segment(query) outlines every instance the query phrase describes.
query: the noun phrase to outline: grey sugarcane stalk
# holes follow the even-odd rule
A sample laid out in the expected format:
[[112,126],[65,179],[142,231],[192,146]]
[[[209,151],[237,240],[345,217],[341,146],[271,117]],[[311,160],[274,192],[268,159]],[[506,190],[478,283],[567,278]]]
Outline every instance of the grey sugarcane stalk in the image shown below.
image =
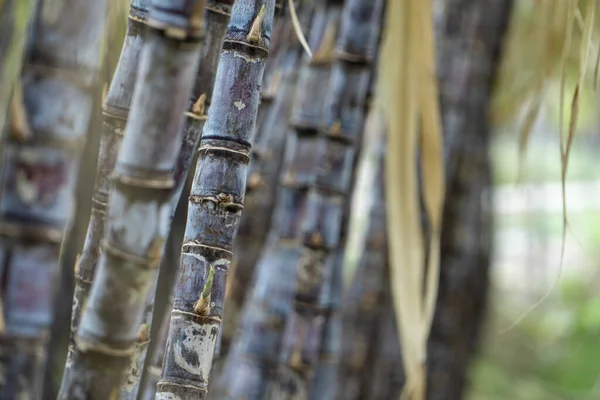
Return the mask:
[[[272,242],[260,257],[255,269],[254,286],[249,292],[241,312],[238,331],[224,365],[220,380],[216,388],[216,398],[225,398],[258,400],[280,389],[276,379],[285,324],[291,312],[293,298],[296,288],[297,265],[309,266],[318,261],[318,255],[303,248],[301,240],[301,227],[304,217],[307,184],[287,185],[285,179],[278,190],[276,207],[270,234]],[[329,54],[333,52],[341,11],[341,2],[316,2],[308,40],[311,49],[315,50],[315,59],[305,56],[298,73],[298,80],[294,97],[295,107],[292,113],[295,121],[309,121],[313,123],[297,123],[296,127],[318,126],[329,79],[331,66]],[[317,161],[309,158],[297,163],[294,158],[297,148],[302,146],[293,134],[293,127],[288,135],[285,159],[286,172],[293,163],[296,178],[310,180],[310,175]],[[312,152],[304,152],[308,157]],[[290,376],[290,380],[295,381],[294,376]]]
[[[234,0],[208,0],[205,7],[204,22],[205,28],[204,43],[200,51],[200,63],[188,105],[184,134],[177,161],[174,177],[175,184],[171,194],[171,214],[169,220],[169,230],[186,182],[195,151],[198,147],[211,102],[216,73],[224,37],[230,18]],[[142,329],[148,334],[138,337],[138,342],[130,363],[125,384],[121,390],[121,399],[136,399],[139,391],[143,369],[150,339],[149,335],[154,309],[154,303],[156,291],[151,290]],[[178,265],[166,265],[162,267],[176,269]]]
[[75,350],[69,375],[65,377],[61,397],[71,399],[104,399],[115,395],[124,379],[126,368],[135,349],[149,293],[154,283],[170,223],[172,190],[175,184],[173,177],[183,137],[184,113],[198,67],[200,46],[202,41],[202,21],[205,1],[191,1],[184,3],[178,1],[154,0],[150,10],[126,132],[117,160],[111,183],[103,247],[87,304],[84,309],[75,339]]
[[75,348],[75,338],[84,304],[87,302],[100,255],[101,242],[104,236],[108,198],[110,185],[110,175],[113,171],[119,151],[125,130],[137,75],[140,54],[144,40],[145,27],[148,15],[149,0],[131,0],[127,30],[120,57],[103,105],[102,116],[102,133],[99,150],[96,179],[92,201],[90,219],[82,252],[74,267],[75,285],[72,309],[69,346],[66,363],[64,377],[69,377]]
[[[290,367],[304,379],[307,386],[312,385],[310,398],[336,398],[335,387],[337,368],[341,350],[341,321],[339,313],[342,287],[342,260],[345,247],[350,209],[350,199],[357,156],[361,146],[365,117],[365,107],[372,74],[372,64],[376,54],[384,2],[380,0],[347,0],[344,6],[333,68],[329,82],[323,115],[316,132],[309,136],[298,130],[298,140],[306,141],[305,153],[298,151],[295,156],[300,160],[306,160],[308,151],[316,160],[317,167],[307,184],[308,192],[305,208],[306,215],[302,232],[302,243],[307,249],[318,253],[322,261],[298,271],[299,284],[296,291],[293,312],[288,320],[283,344],[282,355]],[[288,182],[298,185],[292,170],[288,172]],[[313,373],[319,365],[319,373]]]
[[436,309],[428,344],[428,380],[427,393],[430,398],[461,398],[467,385],[467,372],[478,342],[489,288],[489,273],[492,248],[492,208],[488,194],[492,184],[489,150],[491,129],[489,113],[495,79],[500,63],[503,43],[507,35],[509,21],[515,2],[511,0],[490,1],[442,0],[438,45],[439,49],[438,66],[441,110],[444,135],[446,163],[446,190],[441,237],[440,277]]
[[[232,258],[233,241],[236,234],[243,206],[247,170],[258,108],[260,88],[269,47],[274,15],[274,0],[237,0],[234,6],[230,24],[226,33],[216,78],[213,99],[199,149],[199,157],[189,200],[188,217],[182,250],[181,261],[161,379],[157,386],[156,398],[206,398],[209,375],[221,321],[227,272]],[[208,284],[210,269],[214,270],[212,284]],[[203,294],[210,286],[210,301]]]
[[[283,26],[280,33],[281,42],[278,54],[268,60],[264,76],[259,115],[263,114],[261,122],[257,124],[256,134],[248,176],[244,209],[236,241],[233,273],[230,293],[226,301],[227,311],[224,316],[223,327],[223,345],[225,353],[229,348],[237,323],[238,318],[246,293],[252,288],[252,279],[256,263],[265,244],[274,212],[279,176],[283,160],[285,141],[288,131],[288,123],[294,104],[298,67],[303,51],[297,39],[289,18],[283,18],[279,21]],[[313,5],[306,1],[299,4],[298,11],[300,22],[307,32]]]
[[85,142],[92,112],[96,80],[101,67],[100,44],[103,34],[106,1],[64,0],[41,1],[35,24],[29,31],[32,35],[29,39],[21,78],[23,101],[20,105],[28,130],[27,134],[8,134],[2,148],[2,196],[0,200],[0,237],[2,244],[2,261],[6,286],[3,295],[5,330],[0,337],[1,354],[0,361],[4,374],[0,390],[0,398],[14,398],[18,395],[39,398],[43,379],[46,345],[53,318],[52,304],[60,270],[58,260],[60,245],[72,214],[80,156]]
[[386,219],[384,191],[384,176],[383,163],[385,151],[385,130],[383,116],[374,110],[369,113],[365,130],[365,143],[363,150],[365,162],[372,164],[369,169],[373,172],[363,179],[368,182],[361,188],[370,197],[368,223],[364,246],[355,275],[345,297],[343,308],[343,321],[344,333],[339,375],[340,383],[340,397],[350,400],[366,399],[372,378],[371,369],[376,359],[377,335],[381,332],[382,318],[389,318],[388,314],[383,314],[385,293],[389,291],[387,281],[387,252]]

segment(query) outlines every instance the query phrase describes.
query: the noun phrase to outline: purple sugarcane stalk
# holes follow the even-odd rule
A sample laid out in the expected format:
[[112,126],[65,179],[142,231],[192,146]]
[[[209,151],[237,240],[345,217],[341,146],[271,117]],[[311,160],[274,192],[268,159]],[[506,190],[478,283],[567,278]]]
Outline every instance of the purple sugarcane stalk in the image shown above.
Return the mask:
[[217,73],[213,99],[199,149],[199,158],[189,201],[188,216],[177,285],[161,379],[157,387],[156,398],[206,398],[208,379],[221,321],[227,272],[232,258],[233,242],[242,212],[247,170],[258,108],[260,86],[268,53],[274,15],[274,0],[237,0],[233,8],[231,20],[225,39]]
[[175,183],[173,178],[183,137],[184,112],[198,68],[199,51],[202,40],[202,21],[205,2],[201,0],[196,1],[154,0],[151,7],[126,131],[113,174],[108,201],[107,216],[103,246],[89,298],[82,315],[75,339],[75,349],[69,375],[64,378],[61,399],[101,399],[113,397],[120,387],[141,331],[148,295],[155,281],[158,267],[169,228],[171,212],[171,197]]

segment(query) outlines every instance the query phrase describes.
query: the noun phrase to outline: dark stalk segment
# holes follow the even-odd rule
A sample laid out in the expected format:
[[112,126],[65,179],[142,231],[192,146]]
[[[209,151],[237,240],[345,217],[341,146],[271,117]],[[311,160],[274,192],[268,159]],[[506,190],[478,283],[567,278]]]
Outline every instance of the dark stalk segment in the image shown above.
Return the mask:
[[[175,184],[173,188],[170,201],[171,207],[171,213],[169,221],[169,230],[183,191],[194,156],[195,151],[198,147],[211,102],[216,73],[224,37],[230,20],[234,0],[207,0],[204,17],[204,26],[205,34],[203,44],[200,50],[200,63],[186,113],[185,133],[177,161],[174,177]],[[139,331],[144,334],[140,336],[134,353],[131,360],[126,382],[121,391],[121,399],[136,399],[140,386],[143,369],[150,340],[149,334],[153,316],[156,291],[152,289],[148,302],[146,316]],[[177,268],[177,265],[165,265],[164,268]]]
[[339,375],[341,398],[352,400],[367,399],[367,390],[373,374],[369,368],[373,366],[375,358],[377,338],[383,318],[384,296],[388,286],[387,277],[387,247],[383,160],[385,152],[385,145],[383,123],[379,121],[376,112],[371,112],[365,127],[365,158],[374,155],[375,172],[372,181],[367,188],[370,197],[369,220],[364,247],[357,270],[346,296],[342,312],[344,333]]
[[[1,148],[2,165],[0,212],[0,237],[6,250],[3,268],[5,288],[3,294],[5,330],[0,337],[0,363],[5,374],[0,389],[0,398],[14,398],[21,396],[36,399],[40,397],[47,351],[46,347],[53,318],[52,304],[60,270],[58,259],[61,244],[73,211],[78,168],[91,117],[95,85],[101,65],[100,44],[103,34],[106,1],[62,0],[50,0],[42,2],[34,26],[28,31],[34,34],[29,38],[21,76],[22,102],[17,102],[25,129],[13,130]],[[30,2],[23,1],[13,5],[23,12]],[[12,22],[27,24],[23,20]]]
[[169,227],[172,206],[170,200],[175,183],[173,177],[183,137],[183,116],[197,70],[202,33],[201,27],[205,1],[184,2],[161,0],[154,0],[150,10],[126,132],[117,160],[111,184],[103,246],[89,298],[82,315],[75,341],[75,350],[69,375],[65,376],[61,398],[70,399],[105,399],[117,395],[138,339],[149,293],[153,285]]
[[[384,304],[378,319],[379,331],[376,335],[376,343],[374,351],[374,355],[375,359],[369,374],[364,377],[363,384],[365,391],[360,399],[363,400],[383,400],[396,399],[400,398],[405,382],[405,377],[401,349],[398,339],[399,333],[397,329],[397,325],[391,290],[386,287],[384,293]],[[384,268],[389,271],[387,259]],[[386,278],[390,275],[386,272]]]
[[72,309],[70,337],[65,376],[69,376],[75,345],[74,339],[78,328],[83,307],[88,298],[100,255],[100,245],[104,235],[106,219],[106,212],[110,183],[109,176],[113,171],[125,129],[137,74],[139,58],[143,43],[143,39],[148,12],[148,6],[149,0],[131,0],[127,30],[120,57],[103,106],[102,115],[102,133],[99,150],[96,179],[91,209],[90,219],[82,252],[74,270],[75,278],[75,285]]
[[156,388],[161,376],[161,369],[166,347],[171,314],[171,309],[174,301],[173,296],[169,296],[165,313],[161,322],[160,330],[155,341],[155,346],[150,363],[147,367],[145,373],[145,381],[144,388],[141,395],[141,399],[146,400],[151,400],[155,398]]
[[206,398],[208,381],[222,316],[226,279],[232,256],[233,244],[242,210],[246,184],[246,177],[259,100],[259,92],[269,47],[274,16],[274,0],[237,0],[233,8],[230,24],[227,31],[216,77],[213,99],[199,149],[199,157],[189,200],[188,217],[182,250],[181,263],[170,324],[169,335],[161,379],[157,387],[157,398]]
[[15,84],[20,76],[23,59],[23,55],[26,44],[26,38],[28,31],[28,25],[36,5],[36,0],[2,0],[0,4],[0,113],[0,133],[4,131],[4,127],[7,120],[7,115],[12,115],[11,119],[19,119],[23,114],[21,109],[23,106],[22,99],[18,98],[16,101],[11,99]]
[[[269,235],[271,239],[267,251],[259,258],[256,268],[253,288],[248,294],[240,317],[238,333],[226,360],[220,380],[217,386],[215,398],[223,398],[257,400],[284,393],[276,379],[285,324],[291,310],[297,279],[297,270],[303,271],[322,261],[319,254],[303,247],[301,243],[301,225],[304,218],[304,205],[307,183],[303,183],[295,186],[285,185],[280,186],[273,224]],[[321,56],[314,61],[305,56],[299,72],[297,88],[294,98],[296,109],[292,111],[295,119],[304,121],[312,116],[314,122],[311,132],[316,132],[329,76],[329,64],[323,62],[323,56],[333,52],[341,11],[340,2],[317,2],[310,26],[309,45]],[[305,181],[314,171],[315,160],[301,160],[300,164],[293,158],[296,134],[287,137],[287,148],[284,165],[295,164],[296,177],[301,175]]]
[[491,125],[488,117],[494,82],[502,54],[502,47],[507,34],[511,12],[516,3],[512,0],[491,1],[450,0],[443,2],[439,42],[438,70],[445,153],[446,188],[441,237],[440,275],[436,309],[428,344],[428,376],[427,391],[429,398],[462,398],[467,384],[467,372],[478,342],[489,289],[489,272],[492,247],[492,219],[490,199],[491,175],[489,148]]
[[257,118],[256,125],[260,126],[264,117],[264,103],[271,104],[275,97],[276,92],[272,90],[277,86],[277,77],[275,76],[279,66],[276,60],[281,58],[281,54],[285,49],[286,41],[285,32],[288,30],[289,20],[283,12],[281,0],[276,0],[276,6],[274,18],[274,23],[269,53],[265,66],[263,80],[260,91],[260,99],[259,108],[257,112]]
[[[282,354],[288,365],[308,381],[312,379],[316,365],[322,360],[321,373],[316,383],[318,388],[328,387],[327,393],[313,393],[311,397],[335,398],[335,377],[341,349],[341,320],[338,314],[341,301],[342,279],[341,264],[345,247],[351,195],[354,180],[355,166],[362,139],[364,124],[364,112],[372,74],[371,64],[376,54],[384,0],[348,0],[344,8],[334,64],[329,82],[322,121],[317,135],[305,137],[298,135],[298,140],[310,140],[303,149],[316,159],[316,173],[312,182],[308,182],[309,186],[304,224],[301,228],[304,246],[321,252],[324,262],[309,271],[299,271],[299,276],[307,275],[306,284],[298,285],[295,297],[294,311],[288,321]],[[287,173],[291,178],[295,175],[293,170]],[[333,378],[334,382],[326,382],[327,378]],[[305,154],[296,153],[301,157]]]
[[[264,246],[271,223],[274,209],[288,128],[288,122],[293,110],[298,67],[303,51],[296,37],[289,18],[280,20],[285,23],[285,29],[281,34],[283,38],[282,48],[276,57],[267,62],[267,67],[275,65],[271,71],[272,80],[266,92],[275,93],[274,100],[261,102],[259,109],[259,115],[263,109],[265,114],[262,124],[257,124],[255,143],[252,150],[252,159],[250,163],[246,190],[245,209],[241,220],[235,247],[234,270],[229,296],[226,302],[228,310],[225,314],[223,324],[223,345],[227,351],[231,342],[245,295],[250,290],[256,263]],[[305,4],[298,10],[300,20],[306,32],[310,21],[312,7]],[[261,92],[261,99],[264,99],[264,92]],[[267,79],[267,69],[263,82]],[[268,87],[266,83],[262,87]]]

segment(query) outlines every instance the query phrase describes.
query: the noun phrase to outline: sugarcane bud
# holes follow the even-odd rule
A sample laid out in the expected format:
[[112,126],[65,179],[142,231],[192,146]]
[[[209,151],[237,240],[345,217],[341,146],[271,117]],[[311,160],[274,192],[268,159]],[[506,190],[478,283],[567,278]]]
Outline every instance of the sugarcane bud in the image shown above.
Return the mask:
[[192,112],[197,115],[201,116],[205,115],[206,101],[207,97],[206,93],[202,93],[195,102],[192,107]]
[[341,134],[341,123],[338,119],[338,121],[336,121],[331,125],[329,129],[329,133],[333,136],[340,136]]
[[327,26],[325,31],[320,45],[314,54],[311,60],[311,64],[324,64],[331,63],[334,59],[337,30],[337,24],[333,23]]
[[10,133],[13,140],[20,141],[25,141],[31,137],[31,130],[27,118],[27,113],[23,101],[23,95],[21,82],[17,81],[15,84],[13,97],[10,104]]
[[214,268],[211,264],[207,280],[199,299],[195,303],[193,307],[196,314],[202,315],[206,315],[210,314],[211,308],[211,293],[213,281],[214,273]]
[[74,266],[74,274],[76,277],[79,273],[79,269],[81,258],[81,253],[79,253],[78,255],[77,253],[76,260]]
[[246,38],[249,43],[253,44],[257,44],[261,40],[262,34],[262,25],[265,15],[265,8],[264,4],[263,4],[257,16],[254,21],[248,34]]
[[139,343],[142,343],[148,341],[150,337],[149,336],[149,328],[148,324],[144,323],[140,326],[140,328],[138,332],[138,337],[137,339]]
[[253,190],[259,188],[266,187],[266,185],[260,174],[256,172],[253,172],[249,178],[247,184],[247,191]]

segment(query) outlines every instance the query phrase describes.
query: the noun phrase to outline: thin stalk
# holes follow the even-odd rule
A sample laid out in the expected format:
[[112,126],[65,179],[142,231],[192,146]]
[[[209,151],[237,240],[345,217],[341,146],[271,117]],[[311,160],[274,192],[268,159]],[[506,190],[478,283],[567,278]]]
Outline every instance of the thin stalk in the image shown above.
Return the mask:
[[61,0],[48,0],[40,3],[29,44],[22,74],[23,109],[29,130],[28,135],[9,135],[1,150],[4,167],[2,178],[2,197],[0,201],[0,236],[6,250],[2,261],[6,288],[3,293],[4,313],[7,328],[0,338],[2,350],[0,362],[5,373],[0,389],[0,398],[14,398],[18,394],[35,399],[40,397],[47,351],[46,345],[53,320],[53,298],[60,269],[58,259],[60,248],[74,208],[74,197],[81,154],[92,114],[96,81],[101,67],[100,47],[107,1]]
[[[180,149],[174,176],[175,184],[170,198],[171,212],[169,223],[170,228],[181,196],[185,186],[191,164],[194,159],[194,153],[198,146],[211,102],[216,73],[224,37],[230,20],[234,0],[210,0],[206,3],[204,20],[205,30],[204,43],[200,51],[200,64],[188,106],[186,117],[185,133]],[[146,333],[139,337],[131,360],[126,382],[121,391],[120,399],[137,399],[139,391],[143,369],[150,340],[149,334],[153,315],[156,290],[152,290],[148,301],[146,315],[142,323],[141,331]],[[163,268],[176,269],[177,265],[163,265]]]
[[[302,206],[306,196],[307,184],[291,187],[283,182],[279,189],[274,218],[269,236],[270,245],[266,247],[256,266],[254,286],[249,292],[241,313],[238,332],[224,366],[220,381],[216,388],[217,398],[243,398],[252,400],[266,398],[269,393],[276,395],[278,382],[273,380],[277,368],[285,323],[291,311],[293,297],[296,287],[296,268],[298,264],[312,265],[316,256],[313,252],[307,251],[299,244],[304,210]],[[304,122],[300,126],[310,125],[304,121],[312,121],[311,126],[317,126],[320,119],[331,68],[327,60],[335,44],[335,38],[341,14],[341,4],[335,2],[316,2],[311,24],[309,44],[321,56],[315,61],[306,56],[298,73],[298,82],[294,100],[296,108],[293,112],[294,120]],[[316,163],[314,159],[308,158],[295,160],[293,157],[297,140],[295,134],[287,137],[286,164],[294,166],[295,177],[308,181]],[[312,155],[308,151],[305,156]]]
[[[384,304],[381,311],[381,315],[378,319],[379,331],[375,337],[376,345],[374,352],[375,361],[372,368],[364,378],[364,382],[365,391],[360,398],[363,400],[382,400],[397,399],[401,398],[402,391],[406,381],[402,358],[401,348],[398,339],[399,332],[398,332],[391,291],[387,286],[384,295]],[[389,264],[386,260],[384,267],[386,270],[386,278],[389,279]]]
[[[278,186],[279,173],[281,168],[288,125],[294,103],[294,96],[297,78],[297,65],[302,56],[302,49],[297,40],[291,24],[287,17],[280,20],[287,28],[279,35],[283,37],[280,52],[277,56],[267,61],[259,110],[259,114],[264,113],[262,123],[257,123],[255,145],[252,150],[252,159],[249,168],[244,209],[236,241],[233,275],[230,279],[232,285],[226,302],[227,310],[223,322],[223,350],[227,352],[234,334],[239,314],[246,294],[252,286],[252,278],[257,260],[265,244],[273,214]],[[299,15],[305,28],[310,20],[312,6],[304,3]]]
[[157,339],[155,340],[156,344],[150,363],[146,369],[145,374],[145,383],[141,398],[145,400],[151,400],[155,398],[156,388],[160,379],[161,369],[166,347],[171,314],[171,310],[174,300],[173,296],[169,296],[165,311],[162,318],[160,330]]
[[[102,132],[100,142],[95,185],[92,201],[89,223],[81,256],[77,261],[74,269],[75,281],[71,319],[69,347],[66,361],[64,377],[70,376],[75,348],[75,338],[84,306],[88,299],[101,251],[101,242],[104,236],[106,221],[106,213],[110,184],[110,175],[113,171],[119,151],[125,130],[137,75],[139,59],[144,40],[144,34],[148,13],[149,0],[131,0],[127,29],[119,60],[103,105],[102,116]],[[67,383],[63,382],[62,387]]]
[[274,0],[237,0],[233,8],[231,20],[225,39],[217,73],[213,101],[201,140],[199,158],[191,191],[180,269],[171,320],[162,376],[157,388],[157,398],[206,398],[208,380],[222,315],[227,272],[231,262],[233,245],[243,206],[247,170],[258,108],[260,86],[268,53],[274,16]]
[[467,383],[467,371],[478,341],[489,285],[489,272],[492,247],[491,232],[492,227],[490,198],[487,194],[491,189],[491,171],[489,153],[489,140],[492,128],[488,117],[494,80],[499,67],[501,52],[514,1],[446,0],[443,5],[444,15],[440,29],[438,69],[440,76],[440,97],[445,147],[447,183],[441,237],[441,264],[437,305],[428,345],[428,397],[432,399],[445,398],[461,398]]
[[[344,7],[335,61],[328,87],[324,113],[317,134],[298,131],[298,139],[313,142],[303,150],[312,153],[310,157],[316,157],[318,167],[308,185],[309,189],[307,198],[302,243],[305,248],[318,253],[322,261],[298,270],[299,284],[296,291],[293,311],[287,323],[282,350],[282,357],[289,368],[296,371],[308,387],[316,366],[320,364],[320,375],[315,375],[314,390],[309,390],[311,398],[335,398],[336,369],[341,349],[341,321],[339,313],[343,283],[341,265],[346,242],[351,193],[357,157],[361,144],[364,125],[364,112],[372,74],[371,65],[376,53],[384,1],[380,0],[347,0]],[[298,185],[293,170],[288,172],[288,182]],[[307,157],[298,150],[297,157]],[[326,392],[317,392],[326,388]]]
[[90,399],[109,398],[117,393],[135,349],[137,338],[145,333],[142,324],[149,294],[155,280],[170,222],[172,193],[175,183],[173,178],[183,137],[183,114],[198,67],[204,1],[182,3],[177,1],[155,0],[150,11],[126,131],[111,182],[103,247],[87,304],[82,315],[75,339],[75,349],[69,374],[64,377],[61,398]]
[[366,163],[372,164],[373,172],[364,178],[367,182],[361,189],[366,191],[369,198],[369,209],[368,224],[363,251],[351,285],[347,293],[343,308],[343,324],[344,334],[339,374],[340,386],[340,397],[348,400],[368,399],[367,390],[373,372],[369,369],[374,365],[377,345],[377,336],[381,328],[385,294],[388,290],[387,279],[387,259],[386,214],[385,209],[383,159],[385,152],[385,141],[383,120],[374,109],[369,114],[365,129],[365,146],[362,156]]
[[13,114],[13,118],[20,118],[19,112],[23,115],[25,114],[20,110],[23,106],[20,96],[11,104],[11,97],[13,96],[14,86],[20,76],[23,59],[23,55],[26,44],[26,39],[28,31],[28,24],[33,14],[37,0],[0,0],[0,132],[3,132],[6,121],[7,113]]

